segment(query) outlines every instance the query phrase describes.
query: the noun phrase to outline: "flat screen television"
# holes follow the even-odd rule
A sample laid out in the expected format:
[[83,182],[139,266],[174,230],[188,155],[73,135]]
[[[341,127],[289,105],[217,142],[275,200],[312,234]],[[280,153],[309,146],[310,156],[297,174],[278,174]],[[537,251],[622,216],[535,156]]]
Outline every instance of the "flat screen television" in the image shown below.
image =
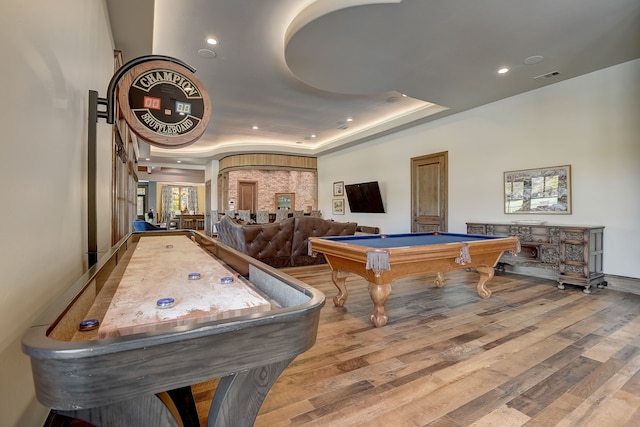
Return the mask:
[[345,189],[351,213],[383,213],[385,212],[379,188],[378,181],[371,182],[345,185]]

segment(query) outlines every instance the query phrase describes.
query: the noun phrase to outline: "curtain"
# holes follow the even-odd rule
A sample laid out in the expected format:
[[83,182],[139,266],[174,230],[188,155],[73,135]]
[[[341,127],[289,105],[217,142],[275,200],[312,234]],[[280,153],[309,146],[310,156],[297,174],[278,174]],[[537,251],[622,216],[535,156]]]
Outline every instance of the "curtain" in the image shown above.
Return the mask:
[[172,186],[164,186],[162,189],[162,197],[161,201],[162,217],[162,221],[167,222],[171,218],[172,214]]
[[198,212],[197,195],[197,188],[195,187],[188,187],[189,192],[188,193],[188,209],[189,211],[194,213]]

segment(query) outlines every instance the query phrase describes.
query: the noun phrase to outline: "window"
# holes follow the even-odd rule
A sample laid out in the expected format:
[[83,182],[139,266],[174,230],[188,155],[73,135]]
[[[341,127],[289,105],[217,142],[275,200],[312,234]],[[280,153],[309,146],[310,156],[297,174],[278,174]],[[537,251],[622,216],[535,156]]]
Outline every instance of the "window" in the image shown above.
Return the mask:
[[182,212],[187,213],[198,213],[198,196],[197,187],[191,186],[171,186],[169,185],[162,188],[162,221],[164,221],[172,216]]

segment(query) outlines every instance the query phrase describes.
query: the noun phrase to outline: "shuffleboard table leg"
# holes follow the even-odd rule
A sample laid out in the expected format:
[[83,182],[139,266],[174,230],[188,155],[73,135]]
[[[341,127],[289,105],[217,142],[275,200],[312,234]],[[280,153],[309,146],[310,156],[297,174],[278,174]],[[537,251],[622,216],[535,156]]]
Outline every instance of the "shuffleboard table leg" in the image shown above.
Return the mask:
[[187,386],[167,391],[166,393],[170,398],[175,407],[177,413],[176,415],[181,419],[183,427],[200,427],[196,405],[191,386]]
[[477,292],[480,297],[484,299],[489,298],[492,294],[491,290],[488,289],[486,285],[494,276],[494,268],[482,265],[475,267],[480,276],[477,286]]
[[338,307],[343,307],[348,297],[348,292],[345,281],[349,274],[349,272],[338,270],[332,270],[332,280],[334,284],[338,290],[338,294],[333,299],[334,305]]
[[99,427],[122,426],[151,427],[178,427],[179,425],[170,411],[156,394],[136,396],[127,400],[92,408],[66,411],[56,410],[59,414],[84,421],[92,425]]
[[377,327],[381,327],[387,324],[388,318],[385,311],[385,303],[391,291],[391,284],[385,284],[379,285],[369,282],[369,293],[373,302],[374,308],[370,318],[371,322]]
[[207,423],[207,427],[249,427],[253,426],[258,413],[267,394],[280,375],[294,358],[235,373],[221,378],[216,390],[210,409]]

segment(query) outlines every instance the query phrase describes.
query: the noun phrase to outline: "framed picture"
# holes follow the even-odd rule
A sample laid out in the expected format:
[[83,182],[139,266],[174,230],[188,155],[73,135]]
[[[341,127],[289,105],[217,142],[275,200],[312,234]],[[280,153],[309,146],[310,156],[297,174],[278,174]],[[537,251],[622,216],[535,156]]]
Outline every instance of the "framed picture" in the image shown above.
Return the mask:
[[505,214],[571,214],[571,165],[504,172],[504,198]]
[[275,210],[277,211],[280,209],[286,209],[293,210],[295,205],[295,193],[275,193]]
[[338,181],[340,182],[334,182],[333,185],[333,196],[344,196],[344,182],[342,181]]
[[344,199],[333,199],[332,208],[332,213],[335,215],[344,215],[345,211],[344,210]]

